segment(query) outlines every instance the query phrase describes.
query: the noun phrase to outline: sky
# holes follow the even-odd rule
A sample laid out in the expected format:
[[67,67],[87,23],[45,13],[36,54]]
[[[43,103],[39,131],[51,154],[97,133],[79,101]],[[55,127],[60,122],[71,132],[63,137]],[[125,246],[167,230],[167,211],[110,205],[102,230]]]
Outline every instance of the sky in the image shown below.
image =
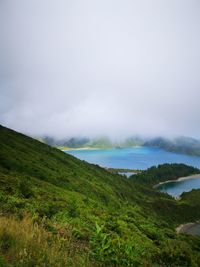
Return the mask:
[[90,137],[106,135],[112,138],[120,138],[137,134],[145,136],[188,136],[200,138],[200,14],[200,0],[72,0],[0,0],[0,123],[15,130],[35,136],[47,135],[62,138],[74,136],[86,136]]

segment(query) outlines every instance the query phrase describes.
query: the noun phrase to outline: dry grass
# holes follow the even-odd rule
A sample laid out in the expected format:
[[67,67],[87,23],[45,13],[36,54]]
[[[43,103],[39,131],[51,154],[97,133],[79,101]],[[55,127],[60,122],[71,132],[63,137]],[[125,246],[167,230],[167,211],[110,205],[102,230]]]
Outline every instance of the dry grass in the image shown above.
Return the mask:
[[89,260],[89,253],[86,247],[77,243],[72,236],[70,229],[59,228],[57,234],[53,234],[47,231],[41,226],[34,222],[26,215],[21,221],[13,217],[0,217],[0,253],[6,261],[10,263],[14,266],[27,267],[32,266],[57,267],[68,266],[72,267],[85,266],[89,266],[94,265]]

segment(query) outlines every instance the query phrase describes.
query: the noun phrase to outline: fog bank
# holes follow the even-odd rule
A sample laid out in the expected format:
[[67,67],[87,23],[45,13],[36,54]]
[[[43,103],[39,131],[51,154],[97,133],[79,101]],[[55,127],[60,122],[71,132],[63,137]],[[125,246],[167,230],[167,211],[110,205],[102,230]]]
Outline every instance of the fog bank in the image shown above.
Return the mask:
[[115,0],[104,0],[100,1],[88,0],[83,1],[79,0],[72,1],[64,0],[1,0],[0,6],[0,123],[17,130],[33,135],[46,135],[61,138],[73,136],[108,136],[112,138],[120,138],[138,134],[146,136],[173,136],[182,135],[200,138],[200,114],[199,110],[200,88],[200,15],[200,2],[195,0],[127,0],[123,1]]

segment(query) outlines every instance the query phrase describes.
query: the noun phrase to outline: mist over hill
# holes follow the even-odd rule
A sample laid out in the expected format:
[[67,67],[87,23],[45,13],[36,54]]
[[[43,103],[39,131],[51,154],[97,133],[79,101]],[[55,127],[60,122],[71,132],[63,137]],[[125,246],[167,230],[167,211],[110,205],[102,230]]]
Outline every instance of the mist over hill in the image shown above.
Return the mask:
[[186,154],[200,156],[200,140],[195,139],[190,137],[179,137],[168,139],[170,138],[159,137],[151,138],[147,138],[136,136],[131,137],[118,141],[113,141],[111,138],[107,137],[95,138],[93,139],[85,137],[84,138],[78,137],[67,138],[61,140],[51,137],[46,137],[40,138],[43,142],[52,146],[70,148],[70,149],[77,148],[100,148],[104,149],[113,148],[122,148],[138,146],[143,146],[156,147],[164,149],[164,150],[174,152]]
[[149,140],[145,142],[144,143],[145,146],[150,146],[162,148],[168,151],[186,154],[200,156],[200,140],[188,137],[181,137],[173,139],[167,139],[163,138],[159,137],[161,138],[156,138]]
[[98,138],[76,137],[68,138],[60,140],[57,139],[52,137],[45,137],[41,138],[42,141],[50,145],[55,146],[62,146],[72,148],[82,148],[86,147],[93,148],[112,148],[129,147],[134,146],[141,145],[145,142],[142,138],[138,137],[132,137],[121,140],[115,141],[108,137],[102,137]]

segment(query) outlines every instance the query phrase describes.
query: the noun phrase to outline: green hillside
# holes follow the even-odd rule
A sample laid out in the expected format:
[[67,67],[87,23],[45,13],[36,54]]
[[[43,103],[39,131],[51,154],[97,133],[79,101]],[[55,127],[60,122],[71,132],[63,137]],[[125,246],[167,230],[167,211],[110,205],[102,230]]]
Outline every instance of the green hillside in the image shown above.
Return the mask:
[[[46,266],[50,267],[65,266],[172,266],[200,266],[200,238],[184,235],[176,235],[175,228],[181,223],[200,219],[200,205],[198,201],[192,202],[193,194],[184,194],[183,200],[178,202],[169,196],[158,192],[147,185],[107,171],[96,165],[89,164],[33,139],[0,126],[0,266]],[[194,194],[200,195],[197,189]]]

